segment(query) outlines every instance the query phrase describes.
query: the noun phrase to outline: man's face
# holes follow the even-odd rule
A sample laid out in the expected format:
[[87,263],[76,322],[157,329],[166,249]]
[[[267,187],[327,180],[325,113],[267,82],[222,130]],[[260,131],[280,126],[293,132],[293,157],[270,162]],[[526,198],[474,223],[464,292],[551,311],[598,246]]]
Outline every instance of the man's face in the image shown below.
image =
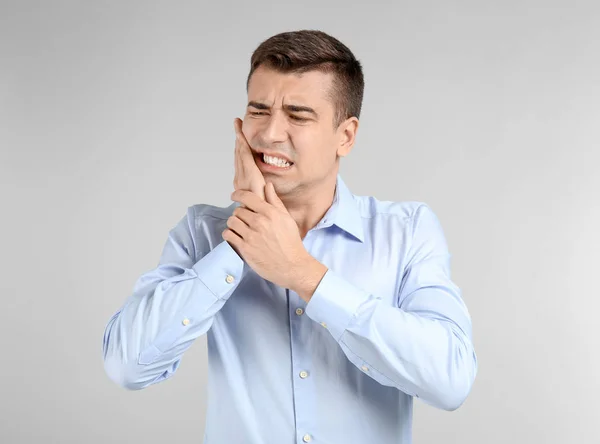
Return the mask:
[[[256,162],[267,181],[272,181],[279,195],[289,195],[311,189],[327,178],[331,179],[337,174],[338,156],[345,156],[350,148],[347,133],[344,129],[347,124],[343,124],[338,128],[333,127],[334,107],[328,95],[332,80],[332,75],[313,70],[302,74],[283,73],[261,66],[251,76],[248,89],[248,106],[243,121],[242,130],[254,153]],[[290,167],[271,166],[264,163],[262,152],[283,156],[293,162]]]

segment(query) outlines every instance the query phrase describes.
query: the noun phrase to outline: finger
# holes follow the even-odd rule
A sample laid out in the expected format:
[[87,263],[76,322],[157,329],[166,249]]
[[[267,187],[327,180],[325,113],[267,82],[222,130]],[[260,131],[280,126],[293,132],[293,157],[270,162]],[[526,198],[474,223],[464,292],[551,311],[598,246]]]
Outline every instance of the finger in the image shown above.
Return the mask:
[[242,153],[248,145],[244,135],[242,131],[242,122],[239,118],[235,118],[237,119],[234,119],[234,128],[236,136],[236,146],[240,148],[240,153]]
[[264,177],[262,177],[262,181],[263,185],[258,189],[251,188],[254,186],[259,186],[258,179],[262,174],[259,169],[255,155],[247,143],[243,141],[240,141],[240,146],[238,154],[239,156],[239,163],[244,179],[251,178],[250,181],[255,180],[256,183],[253,184],[249,181],[250,190],[260,195],[263,200],[264,198]]
[[227,228],[222,232],[222,238],[233,246],[235,250],[240,250],[241,247],[243,242],[243,239],[233,231],[231,229]]
[[271,205],[264,201],[261,197],[254,193],[250,191],[242,190],[237,190],[232,193],[231,198],[234,201],[239,202],[245,205],[245,207],[257,213],[266,214],[270,211]]
[[235,173],[237,178],[238,186],[247,186],[244,184],[245,180],[245,175],[247,172],[247,167],[244,160],[243,153],[245,151],[244,147],[243,134],[241,134],[241,127],[237,124],[238,118],[234,122],[234,127],[236,130],[236,137],[234,154],[235,160]]
[[243,123],[241,119],[237,118],[236,118],[234,122],[234,125],[236,133],[236,138],[239,142],[242,149],[242,152],[246,151],[251,152],[251,150],[248,142],[243,132],[242,127]]
[[251,153],[250,147],[248,142],[243,132],[242,128],[243,122],[241,119],[237,118],[235,119],[234,120],[234,128],[236,133],[236,137],[238,141],[239,141],[242,148],[242,151],[246,151],[246,147],[249,153]]
[[227,220],[227,227],[236,233],[240,237],[245,240],[250,230],[247,224],[237,217],[232,215]]
[[241,174],[243,173],[243,167],[240,154],[239,142],[236,141],[236,145],[234,151],[234,152],[235,174],[238,176],[238,180],[242,179],[241,178]]
[[276,207],[282,209],[286,209],[285,205],[283,203],[277,194],[274,188],[274,186],[272,182],[268,182],[265,187],[265,193],[266,201]]
[[247,226],[251,228],[255,225],[256,217],[256,213],[246,208],[242,207],[237,207],[232,214],[244,222]]
[[234,190],[236,190],[244,187],[243,180],[243,173],[241,161],[238,151],[239,151],[237,144],[234,150],[234,178],[233,182]]
[[240,150],[240,155],[244,161],[250,161],[254,162],[254,156],[252,151],[245,137],[241,132],[238,136],[237,143],[239,144]]

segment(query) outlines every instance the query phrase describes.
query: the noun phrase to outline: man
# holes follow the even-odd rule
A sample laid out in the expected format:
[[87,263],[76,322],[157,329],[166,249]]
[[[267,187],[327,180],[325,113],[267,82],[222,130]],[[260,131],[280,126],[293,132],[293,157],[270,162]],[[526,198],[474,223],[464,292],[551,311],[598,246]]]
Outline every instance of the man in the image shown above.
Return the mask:
[[124,306],[107,322],[103,347],[106,372],[115,383],[136,391],[174,376],[184,353],[196,338],[207,333],[209,361],[209,383],[205,444],[306,443],[410,443],[413,397],[444,410],[458,409],[469,393],[478,367],[471,339],[471,319],[456,285],[451,281],[447,245],[438,219],[426,204],[415,202],[384,202],[368,196],[353,196],[338,173],[339,161],[351,151],[357,132],[364,85],[362,67],[345,44],[318,30],[282,33],[264,41],[253,54],[247,86],[248,106],[243,122],[236,118],[235,170],[233,204],[225,208],[202,204],[193,205],[170,232],[157,268],[142,275]]

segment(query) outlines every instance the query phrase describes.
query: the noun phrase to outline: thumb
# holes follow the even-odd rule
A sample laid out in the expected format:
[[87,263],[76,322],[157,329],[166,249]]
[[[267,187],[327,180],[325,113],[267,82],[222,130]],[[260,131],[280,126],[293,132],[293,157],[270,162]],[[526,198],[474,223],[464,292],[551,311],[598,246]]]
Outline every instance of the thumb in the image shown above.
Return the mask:
[[267,202],[281,209],[285,209],[285,206],[277,194],[274,188],[274,186],[272,182],[268,182],[265,187],[265,195]]

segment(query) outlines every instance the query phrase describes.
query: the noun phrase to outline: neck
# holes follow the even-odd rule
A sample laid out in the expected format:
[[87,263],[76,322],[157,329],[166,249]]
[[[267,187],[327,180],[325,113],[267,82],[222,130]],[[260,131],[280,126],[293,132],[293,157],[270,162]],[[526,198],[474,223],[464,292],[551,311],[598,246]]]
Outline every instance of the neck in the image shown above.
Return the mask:
[[311,185],[310,188],[298,190],[292,195],[288,196],[281,196],[281,199],[290,214],[297,224],[302,240],[306,236],[307,232],[317,225],[332,205],[335,193],[337,174],[328,177],[316,185]]

